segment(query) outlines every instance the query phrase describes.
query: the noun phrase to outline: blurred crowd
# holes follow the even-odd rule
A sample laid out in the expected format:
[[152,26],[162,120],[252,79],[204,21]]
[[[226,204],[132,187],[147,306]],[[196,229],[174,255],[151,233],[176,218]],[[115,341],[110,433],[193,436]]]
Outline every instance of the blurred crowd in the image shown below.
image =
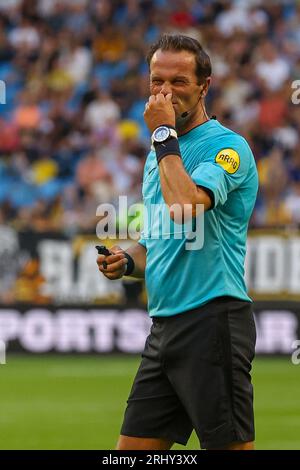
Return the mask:
[[256,158],[260,181],[260,192],[251,222],[252,227],[300,226],[300,107],[291,96],[297,97],[297,79],[300,94],[300,1],[222,0],[0,0],[0,224],[10,224],[19,230],[33,229],[42,232],[59,230],[67,234],[95,231],[97,206],[103,202],[117,203],[119,195],[128,195],[130,204],[141,200],[141,182],[144,163],[149,147],[149,136],[143,120],[144,105],[149,93],[148,69],[144,59],[149,46],[163,32],[180,33],[197,38],[211,56],[213,70],[213,80],[207,100],[208,112],[225,125],[242,134],[249,142]]

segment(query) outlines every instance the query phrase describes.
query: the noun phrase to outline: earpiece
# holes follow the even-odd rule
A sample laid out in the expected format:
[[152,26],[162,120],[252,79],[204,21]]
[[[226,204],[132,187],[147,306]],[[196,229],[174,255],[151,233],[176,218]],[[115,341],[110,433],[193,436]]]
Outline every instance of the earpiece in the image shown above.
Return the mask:
[[191,112],[198,104],[201,98],[203,98],[203,94],[205,86],[204,84],[201,89],[201,92],[198,99],[196,103],[193,107],[186,111],[181,114],[181,118],[184,118],[188,116]]

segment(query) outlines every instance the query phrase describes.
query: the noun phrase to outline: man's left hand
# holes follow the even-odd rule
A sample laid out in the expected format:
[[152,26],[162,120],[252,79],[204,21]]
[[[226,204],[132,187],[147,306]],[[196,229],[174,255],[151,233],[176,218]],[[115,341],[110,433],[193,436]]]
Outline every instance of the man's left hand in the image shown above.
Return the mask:
[[175,127],[175,113],[172,102],[172,94],[170,93],[165,96],[161,93],[156,94],[158,95],[151,95],[146,105],[144,115],[145,122],[151,133],[158,127],[162,125],[169,125]]

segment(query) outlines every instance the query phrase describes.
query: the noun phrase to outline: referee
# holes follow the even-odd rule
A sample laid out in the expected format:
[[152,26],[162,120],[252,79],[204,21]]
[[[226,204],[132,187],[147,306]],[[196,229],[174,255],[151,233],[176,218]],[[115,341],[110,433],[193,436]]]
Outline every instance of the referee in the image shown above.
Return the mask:
[[[117,449],[124,450],[168,450],[176,442],[185,446],[194,428],[203,449],[249,450],[254,448],[253,392],[250,373],[255,347],[256,334],[251,301],[247,294],[244,279],[244,258],[248,223],[254,206],[258,185],[257,172],[252,152],[244,138],[223,126],[215,119],[209,119],[205,110],[204,101],[211,81],[211,62],[197,40],[181,35],[164,35],[151,48],[148,56],[151,95],[145,109],[144,119],[152,135],[152,146],[145,165],[143,184],[143,196],[145,208],[163,204],[168,208],[169,228],[168,234],[160,218],[150,216],[150,227],[139,241],[125,252],[115,245],[110,256],[99,255],[97,261],[100,271],[109,279],[120,279],[124,274],[146,279],[149,313],[153,322],[128,401]],[[174,204],[183,209],[188,205],[193,221],[197,218],[199,206],[204,208],[203,221],[204,241],[201,249],[187,249],[184,222],[170,209]],[[162,236],[152,236],[151,228],[156,224]],[[181,228],[184,235],[180,238],[174,236]]]

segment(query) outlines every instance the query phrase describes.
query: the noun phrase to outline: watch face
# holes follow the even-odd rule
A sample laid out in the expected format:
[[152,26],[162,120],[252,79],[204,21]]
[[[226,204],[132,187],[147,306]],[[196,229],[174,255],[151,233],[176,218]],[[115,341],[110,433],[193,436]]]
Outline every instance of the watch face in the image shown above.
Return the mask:
[[170,130],[168,127],[162,126],[155,131],[154,138],[154,140],[157,142],[162,142],[166,140],[170,135]]

